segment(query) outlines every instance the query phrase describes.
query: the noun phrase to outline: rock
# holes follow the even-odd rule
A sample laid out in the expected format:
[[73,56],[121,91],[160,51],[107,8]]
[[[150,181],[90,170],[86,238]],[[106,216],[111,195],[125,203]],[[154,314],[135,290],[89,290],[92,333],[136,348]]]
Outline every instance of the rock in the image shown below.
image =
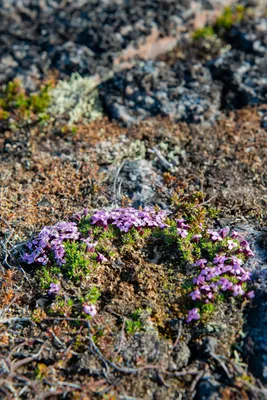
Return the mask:
[[241,108],[248,105],[255,105],[267,102],[267,72],[266,67],[267,53],[267,49],[265,49],[264,57],[251,54],[247,54],[240,50],[234,49],[207,63],[214,79],[222,81],[224,85],[224,96],[222,106],[228,108]]
[[157,61],[140,61],[131,69],[119,72],[102,86],[101,93],[105,108],[111,118],[118,119],[126,124],[133,123],[152,116],[161,115],[168,116],[175,121],[179,120],[189,122],[211,122],[215,121],[219,114],[220,105],[221,87],[219,83],[213,81],[210,73],[208,69],[200,64],[191,65],[190,62],[179,60],[172,69],[166,63]]
[[31,66],[35,66],[39,75],[44,76],[50,70],[59,69],[61,78],[73,72],[84,73],[91,75],[102,72],[104,74],[112,68],[114,62],[134,59],[136,55],[154,58],[159,54],[166,52],[177,42],[178,34],[202,15],[200,26],[204,26],[208,18],[214,18],[217,12],[232,0],[223,0],[211,6],[211,2],[200,0],[194,2],[169,0],[167,8],[160,0],[114,0],[110,1],[102,0],[83,0],[59,2],[55,1],[25,0],[16,1],[2,0],[0,7],[0,53],[4,55],[3,66],[8,64],[8,68],[1,68],[0,77],[3,83],[19,75],[27,75]]
[[183,341],[179,341],[173,352],[171,367],[171,370],[180,370],[188,365],[190,356],[191,356],[191,352],[187,344]]
[[251,305],[248,309],[246,323],[243,330],[246,334],[243,350],[244,352],[243,356],[246,362],[248,362],[249,368],[254,375],[260,379],[266,384],[267,382],[267,345],[266,341],[267,333],[267,229],[259,230],[249,225],[242,225],[235,228],[237,229],[250,243],[255,256],[249,260],[247,266],[252,270],[252,278],[255,284],[256,291],[255,292],[256,296]]
[[138,333],[129,338],[127,345],[121,352],[124,362],[127,367],[133,366],[139,358],[144,359],[147,363],[151,364],[155,364],[160,362],[162,367],[165,368],[167,367],[168,357],[168,345],[166,341],[162,340],[154,333],[146,333],[140,334]]
[[[121,199],[125,195],[129,197],[132,201],[133,206],[137,207],[141,205],[146,205],[154,202],[155,198],[156,186],[160,184],[161,179],[153,168],[151,161],[143,160],[129,161],[125,161],[118,175],[116,179],[116,192],[115,194],[117,199]],[[117,169],[113,173],[117,174]]]
[[220,383],[215,380],[214,378],[209,375],[205,375],[200,381],[198,385],[197,390],[195,397],[195,399],[200,400],[217,400],[221,399],[221,397],[219,393]]

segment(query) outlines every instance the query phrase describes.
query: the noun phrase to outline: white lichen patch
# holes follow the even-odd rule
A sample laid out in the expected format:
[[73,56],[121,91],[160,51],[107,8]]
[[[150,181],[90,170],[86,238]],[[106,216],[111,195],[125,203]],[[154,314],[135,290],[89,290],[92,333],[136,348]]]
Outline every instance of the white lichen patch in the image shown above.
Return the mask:
[[60,80],[51,92],[51,102],[48,110],[52,117],[65,119],[69,125],[72,125],[79,122],[84,123],[103,117],[102,108],[99,98],[97,88],[99,83],[99,79],[97,76],[85,77],[80,76],[78,73],[74,73],[69,80]]
[[140,140],[132,140],[124,135],[120,135],[115,143],[110,140],[102,141],[96,146],[95,151],[98,157],[98,162],[101,164],[117,164],[121,163],[124,159],[134,160],[138,160],[145,159],[146,155],[146,147],[144,142]]

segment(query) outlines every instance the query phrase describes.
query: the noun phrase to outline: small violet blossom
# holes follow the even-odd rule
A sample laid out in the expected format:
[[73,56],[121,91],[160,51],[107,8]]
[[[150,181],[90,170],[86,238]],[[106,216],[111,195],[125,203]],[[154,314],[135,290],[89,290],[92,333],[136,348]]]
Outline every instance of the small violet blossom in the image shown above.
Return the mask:
[[103,263],[108,262],[108,260],[103,254],[99,253],[98,254],[96,260],[98,262]]
[[191,293],[190,294],[190,295],[193,301],[194,300],[201,299],[201,294],[199,290],[200,289],[197,289]]
[[178,228],[177,229],[177,233],[183,238],[184,238],[188,236],[188,231],[186,229]]
[[252,299],[256,296],[255,295],[254,291],[249,291],[251,292],[247,292],[246,295],[248,298]]
[[228,227],[226,227],[222,229],[219,231],[220,236],[224,239],[225,238],[229,235],[230,228]]
[[244,293],[244,291],[240,285],[233,285],[232,289],[233,291],[233,296],[235,297],[239,295],[243,295]]
[[235,248],[235,247],[239,247],[237,246],[239,245],[232,240],[228,240],[227,242],[228,246],[227,246],[229,250],[231,250]]
[[84,304],[83,307],[83,312],[86,314],[91,315],[89,316],[94,317],[97,313],[97,311],[95,305],[92,304],[88,305]]
[[50,286],[48,293],[50,295],[57,294],[59,293],[61,289],[59,284],[53,283],[51,283]]
[[223,239],[219,233],[215,231],[208,229],[208,231],[207,231],[210,235],[212,241],[216,242],[217,241],[222,241]]
[[200,319],[200,317],[199,312],[197,308],[193,308],[195,309],[189,310],[188,315],[186,322],[188,323],[192,321],[192,320],[196,320]]
[[208,261],[207,260],[203,258],[204,259],[201,259],[197,260],[195,264],[193,265],[198,266],[200,266],[198,267],[204,268]]
[[192,236],[192,240],[195,242],[199,242],[202,237],[202,235],[200,234],[196,234]]

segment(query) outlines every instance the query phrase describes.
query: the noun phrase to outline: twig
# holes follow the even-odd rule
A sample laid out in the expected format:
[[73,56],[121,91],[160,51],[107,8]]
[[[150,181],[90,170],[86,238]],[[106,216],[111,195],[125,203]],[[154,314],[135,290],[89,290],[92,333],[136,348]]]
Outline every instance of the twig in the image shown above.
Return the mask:
[[41,394],[38,398],[38,400],[44,400],[52,396],[58,396],[62,395],[66,393],[66,394],[70,392],[71,392],[71,390],[65,389],[63,390],[54,390],[45,392]]
[[167,371],[163,371],[161,372],[167,375],[172,376],[179,378],[180,377],[182,377],[188,375],[198,375],[199,373],[199,371],[195,370],[186,370],[188,371],[172,372]]
[[129,368],[118,365],[114,363],[106,358],[95,344],[90,333],[90,326],[89,322],[87,322],[87,326],[89,331],[89,335],[87,337],[89,340],[92,349],[94,353],[96,353],[99,358],[105,365],[109,365],[110,366],[114,369],[120,372],[122,372],[126,374],[137,373],[144,370],[149,369],[161,370],[161,366],[159,365],[146,365],[142,367],[134,368]]
[[197,205],[200,206],[204,205],[210,202],[215,198],[216,198],[216,196],[212,196],[212,197],[205,201]]
[[179,320],[179,324],[178,329],[177,337],[172,349],[173,352],[174,350],[178,344],[179,343],[182,331],[182,320]]
[[231,379],[232,379],[232,378],[231,374],[230,374],[228,369],[224,363],[224,362],[220,360],[219,356],[218,356],[215,354],[211,352],[210,351],[210,356],[216,360],[220,365],[225,372],[228,378]]
[[44,348],[44,344],[43,344],[38,352],[39,353],[34,354],[33,356],[27,357],[26,358],[16,362],[12,364],[11,365],[11,370],[12,374],[21,366],[30,362],[33,361],[39,357],[42,352]]
[[4,324],[8,323],[9,324],[13,322],[29,322],[33,324],[34,322],[29,318],[24,317],[26,318],[24,318],[14,317],[12,318],[8,318],[0,319],[0,324]]
[[170,170],[174,167],[173,164],[172,164],[169,162],[167,160],[156,147],[153,147],[150,151],[156,155],[156,156],[159,160],[162,165],[165,169]]
[[123,316],[123,322],[121,332],[120,339],[117,351],[115,352],[114,357],[116,358],[119,354],[122,348],[123,340],[125,339],[125,335],[124,331],[125,327],[125,319]]
[[192,383],[190,388],[190,392],[193,393],[199,381],[203,376],[205,374],[205,370],[201,371],[200,372],[193,381],[193,383]]
[[253,391],[259,393],[263,394],[267,396],[267,389],[263,388],[259,388],[252,384],[247,381],[246,381],[242,379],[238,379],[238,381],[242,383],[245,387],[246,386]]
[[117,195],[116,197],[117,184],[118,178],[122,168],[123,168],[124,164],[125,164],[125,160],[123,160],[119,167],[118,167],[114,181],[113,190],[115,198],[115,202],[116,204]]

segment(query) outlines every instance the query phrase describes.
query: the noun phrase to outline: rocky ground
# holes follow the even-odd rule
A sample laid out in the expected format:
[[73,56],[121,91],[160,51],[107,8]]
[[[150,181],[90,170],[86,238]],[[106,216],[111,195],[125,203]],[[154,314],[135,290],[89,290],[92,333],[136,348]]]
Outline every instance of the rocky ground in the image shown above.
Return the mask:
[[[28,399],[64,398],[71,399],[265,399],[267,394],[266,295],[267,233],[266,229],[267,181],[266,167],[267,143],[267,16],[264,2],[243,1],[237,5],[230,1],[128,1],[120,0],[82,1],[59,1],[23,0],[19,1],[3,1],[0,7],[0,71],[1,215],[0,376],[1,398]],[[186,323],[184,295],[188,292],[187,284],[193,273],[192,260],[179,261],[158,242],[139,237],[132,243],[116,238],[105,245],[115,254],[89,275],[80,275],[78,281],[48,268],[46,273],[38,264],[28,265],[21,261],[26,243],[45,226],[71,220],[73,214],[87,208],[91,211],[128,205],[135,207],[154,206],[216,230],[229,226],[248,240],[254,253],[245,266],[251,273],[255,299],[218,301],[215,312],[207,313],[200,321]],[[96,303],[97,315],[92,318],[82,311],[84,298]],[[61,285],[60,295],[48,295],[49,283],[56,277]]]

